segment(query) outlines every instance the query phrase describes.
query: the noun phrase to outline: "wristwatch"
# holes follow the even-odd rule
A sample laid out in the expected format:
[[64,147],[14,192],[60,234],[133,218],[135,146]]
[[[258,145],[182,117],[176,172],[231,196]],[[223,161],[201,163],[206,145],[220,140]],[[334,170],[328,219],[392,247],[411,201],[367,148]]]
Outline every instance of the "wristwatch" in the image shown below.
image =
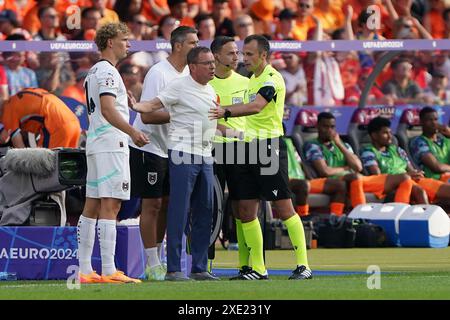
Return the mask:
[[231,118],[231,111],[229,109],[225,109],[224,118],[225,121],[227,121],[230,116]]

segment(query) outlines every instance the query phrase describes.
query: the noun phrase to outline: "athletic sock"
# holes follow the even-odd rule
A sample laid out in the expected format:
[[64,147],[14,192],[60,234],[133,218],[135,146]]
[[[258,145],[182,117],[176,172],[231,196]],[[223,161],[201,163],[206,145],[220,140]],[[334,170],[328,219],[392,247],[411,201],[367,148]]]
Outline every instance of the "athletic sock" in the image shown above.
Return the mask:
[[293,216],[283,222],[287,228],[290,239],[293,246],[295,255],[296,257],[297,265],[304,265],[309,268],[308,262],[305,235],[304,231],[303,224],[300,218],[296,213]]
[[249,266],[249,257],[250,255],[249,250],[245,241],[244,233],[243,232],[242,221],[239,219],[235,219],[236,223],[236,230],[238,245],[239,266],[241,268],[244,266]]
[[330,212],[338,216],[340,216],[342,215],[344,211],[345,205],[344,203],[335,202],[331,202],[330,207]]
[[350,197],[353,209],[354,208],[361,204],[365,204],[366,200],[363,188],[363,180],[361,179],[356,179],[350,183]]
[[158,249],[157,247],[153,247],[151,248],[146,248],[145,251],[147,258],[147,266],[151,268],[158,265],[161,265],[160,258],[159,260],[158,253]]
[[102,275],[110,275],[114,274],[117,270],[116,269],[114,260],[116,243],[116,233],[117,235],[116,226],[116,220],[99,219],[97,229],[100,247],[100,251],[102,263]]
[[395,198],[394,201],[397,202],[409,204],[410,202],[411,194],[413,186],[413,181],[412,179],[408,179],[399,184],[399,185],[395,194]]
[[309,214],[309,205],[307,204],[303,205],[299,205],[295,207],[296,213],[300,216],[308,216]]
[[266,274],[266,270],[264,262],[263,253],[263,239],[261,227],[258,219],[257,218],[252,221],[246,223],[242,223],[242,228],[251,259],[252,265],[253,270],[261,274]]
[[80,272],[84,274],[89,274],[93,271],[91,261],[92,257],[92,253],[95,240],[95,228],[97,221],[97,219],[88,218],[82,215],[81,215],[78,222],[77,227],[78,254]]

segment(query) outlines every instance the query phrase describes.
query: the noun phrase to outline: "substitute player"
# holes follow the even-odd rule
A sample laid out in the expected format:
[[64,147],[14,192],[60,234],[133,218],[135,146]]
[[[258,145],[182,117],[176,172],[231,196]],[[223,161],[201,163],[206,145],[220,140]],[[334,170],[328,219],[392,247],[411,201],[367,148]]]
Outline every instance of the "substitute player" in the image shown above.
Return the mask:
[[[86,95],[89,118],[89,127],[87,136],[86,151],[88,169],[86,191],[86,201],[83,212],[79,219],[77,232],[79,261],[80,270],[79,277],[81,283],[105,282],[116,283],[140,283],[140,280],[131,278],[116,269],[114,260],[116,241],[116,218],[121,206],[121,201],[130,199],[130,184],[128,135],[137,146],[141,147],[149,142],[145,134],[129,125],[129,116],[127,92],[116,66],[119,60],[126,57],[130,46],[128,39],[129,30],[124,23],[111,23],[103,26],[98,30],[95,40],[97,46],[101,53],[101,60],[94,65],[90,70],[84,84]],[[95,230],[96,222],[102,263],[102,276],[98,275],[92,268],[91,258],[95,237]]]
[[[362,157],[363,163],[370,174],[407,174],[411,176],[414,181],[414,188],[420,193],[422,188],[426,193],[430,202],[435,203],[450,203],[450,184],[431,178],[425,178],[423,172],[418,170],[414,169],[409,160],[405,151],[401,148],[392,144],[392,135],[389,120],[378,116],[370,121],[368,128],[372,143],[362,150]],[[417,203],[428,203],[425,196],[425,200],[421,199],[415,199]]]

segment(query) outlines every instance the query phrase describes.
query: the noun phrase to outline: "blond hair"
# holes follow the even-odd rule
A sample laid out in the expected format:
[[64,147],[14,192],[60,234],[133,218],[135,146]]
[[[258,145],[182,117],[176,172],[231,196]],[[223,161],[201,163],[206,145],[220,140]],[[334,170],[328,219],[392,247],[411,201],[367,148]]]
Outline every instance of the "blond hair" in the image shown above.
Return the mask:
[[120,34],[129,34],[129,30],[126,24],[122,22],[117,22],[119,23],[108,23],[102,26],[97,32],[94,40],[97,46],[99,51],[102,51],[106,49],[108,40],[116,37]]

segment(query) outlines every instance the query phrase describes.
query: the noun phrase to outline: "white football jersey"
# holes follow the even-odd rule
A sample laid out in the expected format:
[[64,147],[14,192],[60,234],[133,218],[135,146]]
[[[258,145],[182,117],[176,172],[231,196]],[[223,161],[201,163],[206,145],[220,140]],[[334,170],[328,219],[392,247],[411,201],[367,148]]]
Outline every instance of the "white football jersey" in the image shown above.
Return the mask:
[[[166,86],[178,78],[189,75],[189,68],[186,66],[181,73],[176,70],[170,62],[165,59],[151,67],[146,76],[144,82],[140,101],[149,101],[156,97]],[[158,124],[154,125],[150,124],[143,124],[140,114],[138,114],[135,119],[133,126],[147,135],[150,139],[150,143],[140,148],[138,148],[130,139],[129,144],[135,148],[152,153],[164,158],[168,158],[167,141],[168,139],[169,123],[165,124]],[[160,110],[168,111],[166,108]]]
[[89,71],[84,83],[87,102],[87,107],[89,118],[89,126],[86,145],[86,154],[92,154],[104,152],[128,152],[128,135],[115,127],[104,118],[101,111],[100,97],[103,95],[110,95],[116,98],[115,103],[116,109],[126,122],[129,122],[129,115],[127,91],[118,70],[108,60],[99,60]]

